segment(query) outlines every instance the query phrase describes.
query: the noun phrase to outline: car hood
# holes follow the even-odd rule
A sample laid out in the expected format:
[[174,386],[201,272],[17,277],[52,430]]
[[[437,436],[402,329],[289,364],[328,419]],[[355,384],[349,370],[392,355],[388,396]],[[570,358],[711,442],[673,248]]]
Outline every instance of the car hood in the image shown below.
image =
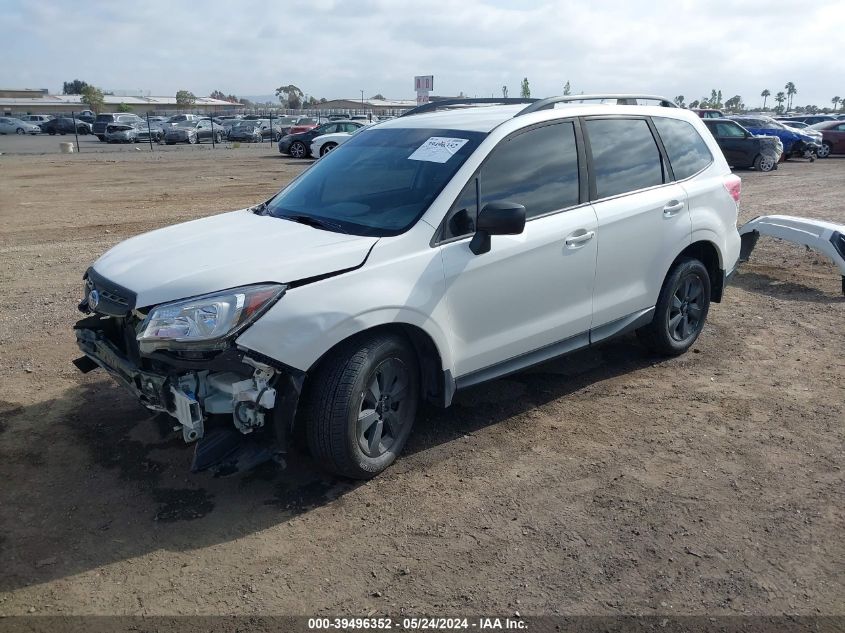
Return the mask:
[[96,272],[107,279],[136,293],[136,307],[143,307],[239,286],[263,282],[288,283],[356,267],[362,264],[378,238],[341,234],[269,216],[260,216],[247,209],[226,213],[168,227],[140,235],[118,244],[98,259],[93,266]]

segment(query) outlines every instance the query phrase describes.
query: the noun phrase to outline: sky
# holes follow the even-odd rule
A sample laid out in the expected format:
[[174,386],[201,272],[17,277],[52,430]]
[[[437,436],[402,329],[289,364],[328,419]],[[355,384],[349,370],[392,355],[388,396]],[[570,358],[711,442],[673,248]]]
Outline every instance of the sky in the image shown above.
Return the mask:
[[511,96],[519,96],[521,79],[527,76],[534,98],[561,94],[568,80],[574,92],[635,92],[686,97],[687,103],[721,89],[724,100],[738,93],[750,108],[759,105],[763,88],[775,95],[790,80],[799,89],[794,104],[827,106],[834,95],[845,97],[845,0],[813,0],[812,4],[785,0],[601,0],[590,2],[491,0],[201,0],[145,0],[130,4],[111,1],[0,0],[0,88],[45,88],[60,94],[63,82],[78,78],[106,90],[143,91],[153,95],[173,95],[182,88],[204,97],[216,88],[230,95],[268,95],[278,86],[293,84],[317,98],[357,98],[379,94],[396,99],[413,99],[413,75],[433,75],[435,95],[501,96],[505,84]]

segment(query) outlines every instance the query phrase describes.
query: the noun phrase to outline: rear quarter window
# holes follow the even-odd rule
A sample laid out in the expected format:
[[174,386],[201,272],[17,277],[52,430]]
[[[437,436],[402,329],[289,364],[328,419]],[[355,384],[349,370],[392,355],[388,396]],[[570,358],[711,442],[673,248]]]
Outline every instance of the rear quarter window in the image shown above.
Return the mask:
[[653,117],[653,121],[665,148],[676,180],[684,180],[706,168],[712,162],[713,158],[705,142],[692,125],[685,121],[675,119],[659,117]]

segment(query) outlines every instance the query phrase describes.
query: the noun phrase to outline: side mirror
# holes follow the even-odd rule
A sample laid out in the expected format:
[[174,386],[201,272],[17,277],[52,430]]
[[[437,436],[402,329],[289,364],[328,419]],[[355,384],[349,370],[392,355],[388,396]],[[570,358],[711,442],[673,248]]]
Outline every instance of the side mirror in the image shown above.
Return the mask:
[[521,234],[524,230],[526,219],[526,213],[524,205],[503,201],[487,203],[480,211],[476,224],[476,231],[469,245],[470,249],[474,254],[478,255],[488,252],[491,247],[491,235],[512,235]]

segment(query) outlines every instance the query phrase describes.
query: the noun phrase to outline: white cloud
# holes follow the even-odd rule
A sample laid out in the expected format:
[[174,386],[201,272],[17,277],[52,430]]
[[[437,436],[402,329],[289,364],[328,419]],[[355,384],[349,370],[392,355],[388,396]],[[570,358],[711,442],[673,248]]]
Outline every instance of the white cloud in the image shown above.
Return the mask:
[[820,0],[807,7],[781,0],[638,1],[610,0],[594,3],[551,1],[531,3],[506,0],[362,0],[355,2],[320,0],[279,2],[207,0],[200,4],[155,0],[128,6],[97,0],[69,5],[60,2],[13,0],[7,10],[0,85],[60,88],[63,81],[78,78],[111,89],[144,89],[168,95],[183,87],[201,95],[216,89],[238,94],[267,94],[280,84],[296,84],[309,94],[328,98],[380,93],[395,98],[411,97],[414,74],[435,74],[435,93],[488,96],[507,84],[511,95],[517,95],[522,77],[529,77],[534,97],[559,93],[567,80],[579,91],[644,91],[696,99],[717,88],[727,97],[740,93],[747,104],[756,104],[764,87],[776,92],[789,80],[798,85],[797,103],[827,104],[834,94],[845,96],[845,62],[839,50],[845,5],[841,0]]

